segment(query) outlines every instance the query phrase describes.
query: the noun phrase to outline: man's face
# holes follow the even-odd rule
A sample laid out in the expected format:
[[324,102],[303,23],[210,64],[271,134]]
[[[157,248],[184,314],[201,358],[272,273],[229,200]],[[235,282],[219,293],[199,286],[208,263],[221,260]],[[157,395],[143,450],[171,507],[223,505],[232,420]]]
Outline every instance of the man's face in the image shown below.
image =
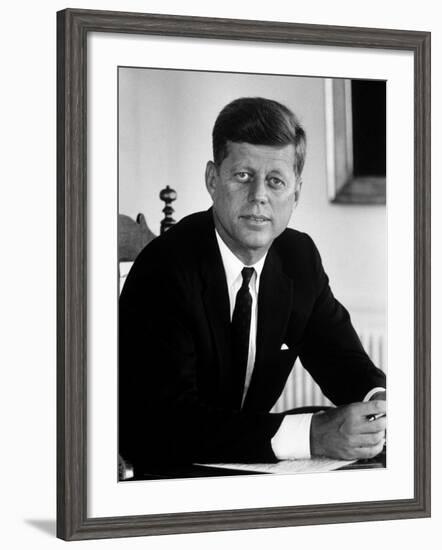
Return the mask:
[[246,264],[252,264],[259,260],[269,248],[275,238],[285,230],[298,199],[301,185],[294,172],[295,150],[292,144],[280,147],[228,142],[228,155],[218,168],[210,160],[206,169],[206,186],[212,198],[216,229],[234,254]]

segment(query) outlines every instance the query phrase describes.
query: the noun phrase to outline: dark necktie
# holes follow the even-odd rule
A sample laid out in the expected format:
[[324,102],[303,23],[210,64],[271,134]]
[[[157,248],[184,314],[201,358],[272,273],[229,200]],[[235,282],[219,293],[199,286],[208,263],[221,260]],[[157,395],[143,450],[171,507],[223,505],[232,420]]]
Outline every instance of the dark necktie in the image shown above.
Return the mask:
[[243,282],[237,294],[233,313],[231,326],[232,336],[232,353],[233,383],[232,392],[235,406],[239,409],[241,405],[247,366],[249,343],[252,297],[249,291],[249,284],[254,272],[254,268],[242,268],[242,274]]

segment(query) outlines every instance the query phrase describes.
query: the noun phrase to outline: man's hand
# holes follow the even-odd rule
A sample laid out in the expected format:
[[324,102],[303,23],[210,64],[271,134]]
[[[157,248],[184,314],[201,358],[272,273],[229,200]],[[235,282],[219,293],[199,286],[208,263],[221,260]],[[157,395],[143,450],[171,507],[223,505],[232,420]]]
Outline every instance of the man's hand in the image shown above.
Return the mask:
[[369,422],[368,418],[372,415],[386,414],[386,402],[382,400],[374,400],[364,403],[355,403],[331,409],[324,412],[314,414],[312,418],[310,436],[311,455],[351,460],[356,459],[365,459],[374,457],[382,451],[385,440],[386,419],[384,415]]
[[373,395],[370,397],[370,401],[375,400],[386,400],[386,390],[382,390],[377,392]]

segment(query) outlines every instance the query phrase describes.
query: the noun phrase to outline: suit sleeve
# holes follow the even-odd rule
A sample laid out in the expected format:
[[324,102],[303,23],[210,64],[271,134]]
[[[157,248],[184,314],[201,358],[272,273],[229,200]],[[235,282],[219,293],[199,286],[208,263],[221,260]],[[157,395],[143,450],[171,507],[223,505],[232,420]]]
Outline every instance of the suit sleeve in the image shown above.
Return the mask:
[[196,328],[192,317],[191,290],[182,273],[168,262],[142,258],[133,267],[128,277],[120,299],[119,322],[119,443],[122,455],[137,465],[198,462],[243,461],[274,461],[275,457],[271,445],[271,439],[278,429],[283,416],[266,413],[236,411],[217,406],[207,390],[204,369],[211,365],[201,365],[201,339],[196,336]]
[[311,239],[312,249],[313,280],[315,287],[315,298],[310,316],[302,340],[300,348],[300,358],[303,365],[320,386],[324,394],[336,405],[340,405],[363,400],[366,394],[375,387],[386,387],[385,374],[375,366],[366,353],[352,324],[349,313],[345,308],[334,296],[330,288],[329,280],[323,268],[320,256]]

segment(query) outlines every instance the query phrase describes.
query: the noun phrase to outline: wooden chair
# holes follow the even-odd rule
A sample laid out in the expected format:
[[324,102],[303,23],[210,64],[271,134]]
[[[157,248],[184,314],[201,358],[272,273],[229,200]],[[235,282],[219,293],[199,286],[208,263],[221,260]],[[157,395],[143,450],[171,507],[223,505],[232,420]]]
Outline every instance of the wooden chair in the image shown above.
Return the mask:
[[[120,267],[120,262],[133,262],[141,251],[149,242],[153,240],[156,236],[149,228],[146,222],[144,215],[139,213],[135,221],[127,215],[120,214],[118,220],[118,253],[120,286],[120,292],[124,282],[121,277],[123,273]],[[134,477],[134,471],[132,465],[119,454],[118,457],[118,474],[119,480],[126,480]],[[123,275],[127,275],[126,271]]]
[[144,215],[139,213],[135,221],[127,215],[120,214],[118,221],[118,258],[119,262],[126,261],[134,261],[143,248],[152,240],[156,237],[147,225]]

